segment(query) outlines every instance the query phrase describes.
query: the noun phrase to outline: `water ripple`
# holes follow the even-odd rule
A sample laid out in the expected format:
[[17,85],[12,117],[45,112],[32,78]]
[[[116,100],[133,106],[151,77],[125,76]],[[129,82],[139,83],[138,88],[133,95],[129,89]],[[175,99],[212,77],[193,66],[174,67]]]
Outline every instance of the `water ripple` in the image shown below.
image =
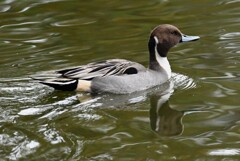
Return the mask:
[[46,38],[41,38],[43,39],[40,39],[28,40],[22,42],[29,43],[35,43],[33,44],[38,43],[44,43],[48,41],[48,39]]
[[189,89],[194,88],[198,87],[197,86],[195,82],[192,78],[188,77],[188,76],[177,73],[172,73],[172,77],[171,79],[173,80],[174,84],[174,88]]
[[96,23],[96,20],[87,19],[79,18],[81,19],[77,18],[79,19],[64,20],[66,21],[55,22],[51,24],[52,26],[61,27],[73,26],[86,25],[92,24]]
[[[12,24],[2,25],[0,28],[5,28],[14,27],[21,26],[32,25],[39,24],[42,22],[24,22],[20,23]],[[26,30],[28,31],[31,29]],[[16,28],[16,30],[17,30],[17,29]],[[24,31],[25,31],[25,30],[24,29]]]
[[240,154],[240,149],[231,149],[225,148],[227,149],[215,149],[208,152],[209,155],[216,156],[237,156],[235,155],[239,156]]
[[11,9],[11,6],[9,5],[3,5],[5,6],[0,6],[0,14],[2,12],[6,12]]
[[64,1],[66,0],[41,0],[41,2],[39,3],[33,3],[25,7],[17,13],[23,13],[35,7],[37,7],[44,4],[52,3],[57,2]]
[[240,35],[240,32],[230,32],[232,33],[227,33],[220,36],[220,40],[225,40],[234,39],[236,37],[237,39]]

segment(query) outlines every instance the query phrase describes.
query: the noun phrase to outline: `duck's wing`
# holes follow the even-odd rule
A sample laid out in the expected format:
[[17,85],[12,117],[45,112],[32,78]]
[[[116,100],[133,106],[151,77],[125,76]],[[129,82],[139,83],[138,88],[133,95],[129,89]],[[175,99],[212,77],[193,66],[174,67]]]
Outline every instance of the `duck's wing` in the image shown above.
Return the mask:
[[133,74],[136,74],[141,71],[145,71],[146,69],[144,66],[138,63],[122,59],[109,59],[111,60],[102,61],[88,64],[72,68],[71,68],[55,71],[62,76],[59,76],[63,78],[78,79],[87,80],[91,80],[96,77],[103,77],[113,75]]

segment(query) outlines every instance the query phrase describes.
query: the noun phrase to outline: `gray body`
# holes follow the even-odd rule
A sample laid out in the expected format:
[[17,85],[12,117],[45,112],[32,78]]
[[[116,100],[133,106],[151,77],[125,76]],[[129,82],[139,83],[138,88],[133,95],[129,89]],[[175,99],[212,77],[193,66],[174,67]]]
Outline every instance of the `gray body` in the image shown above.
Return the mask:
[[137,91],[145,90],[152,87],[162,84],[168,80],[167,74],[163,72],[163,73],[151,70],[152,69],[147,69],[144,71],[142,71],[137,74],[127,75],[118,76],[98,77],[94,78],[92,81],[91,91],[95,93],[107,92],[110,93],[122,94],[131,93]]

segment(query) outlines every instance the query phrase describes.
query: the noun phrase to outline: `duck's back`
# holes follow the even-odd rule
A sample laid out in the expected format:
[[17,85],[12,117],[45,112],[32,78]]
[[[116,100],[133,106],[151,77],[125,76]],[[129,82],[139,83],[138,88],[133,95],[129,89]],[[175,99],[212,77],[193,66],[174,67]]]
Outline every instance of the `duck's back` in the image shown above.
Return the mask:
[[138,63],[123,59],[111,59],[109,60],[96,62],[71,68],[55,71],[60,74],[62,75],[60,77],[72,79],[89,80],[91,80],[97,77],[105,77],[113,75],[117,76],[116,75],[120,76],[126,74],[136,74],[142,71],[146,71],[146,68],[142,65]]

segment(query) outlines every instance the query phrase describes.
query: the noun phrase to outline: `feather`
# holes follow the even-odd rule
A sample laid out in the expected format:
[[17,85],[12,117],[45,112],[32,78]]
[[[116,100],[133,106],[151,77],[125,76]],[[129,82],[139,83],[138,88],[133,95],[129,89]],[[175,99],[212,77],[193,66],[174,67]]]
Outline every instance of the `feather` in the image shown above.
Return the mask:
[[110,60],[92,63],[76,67],[65,69],[60,70],[56,71],[58,73],[62,75],[59,77],[65,78],[76,79],[87,80],[91,80],[96,77],[103,77],[113,75],[133,74],[137,74],[139,71],[146,70],[146,68],[140,64],[126,60],[122,59],[110,59]]

